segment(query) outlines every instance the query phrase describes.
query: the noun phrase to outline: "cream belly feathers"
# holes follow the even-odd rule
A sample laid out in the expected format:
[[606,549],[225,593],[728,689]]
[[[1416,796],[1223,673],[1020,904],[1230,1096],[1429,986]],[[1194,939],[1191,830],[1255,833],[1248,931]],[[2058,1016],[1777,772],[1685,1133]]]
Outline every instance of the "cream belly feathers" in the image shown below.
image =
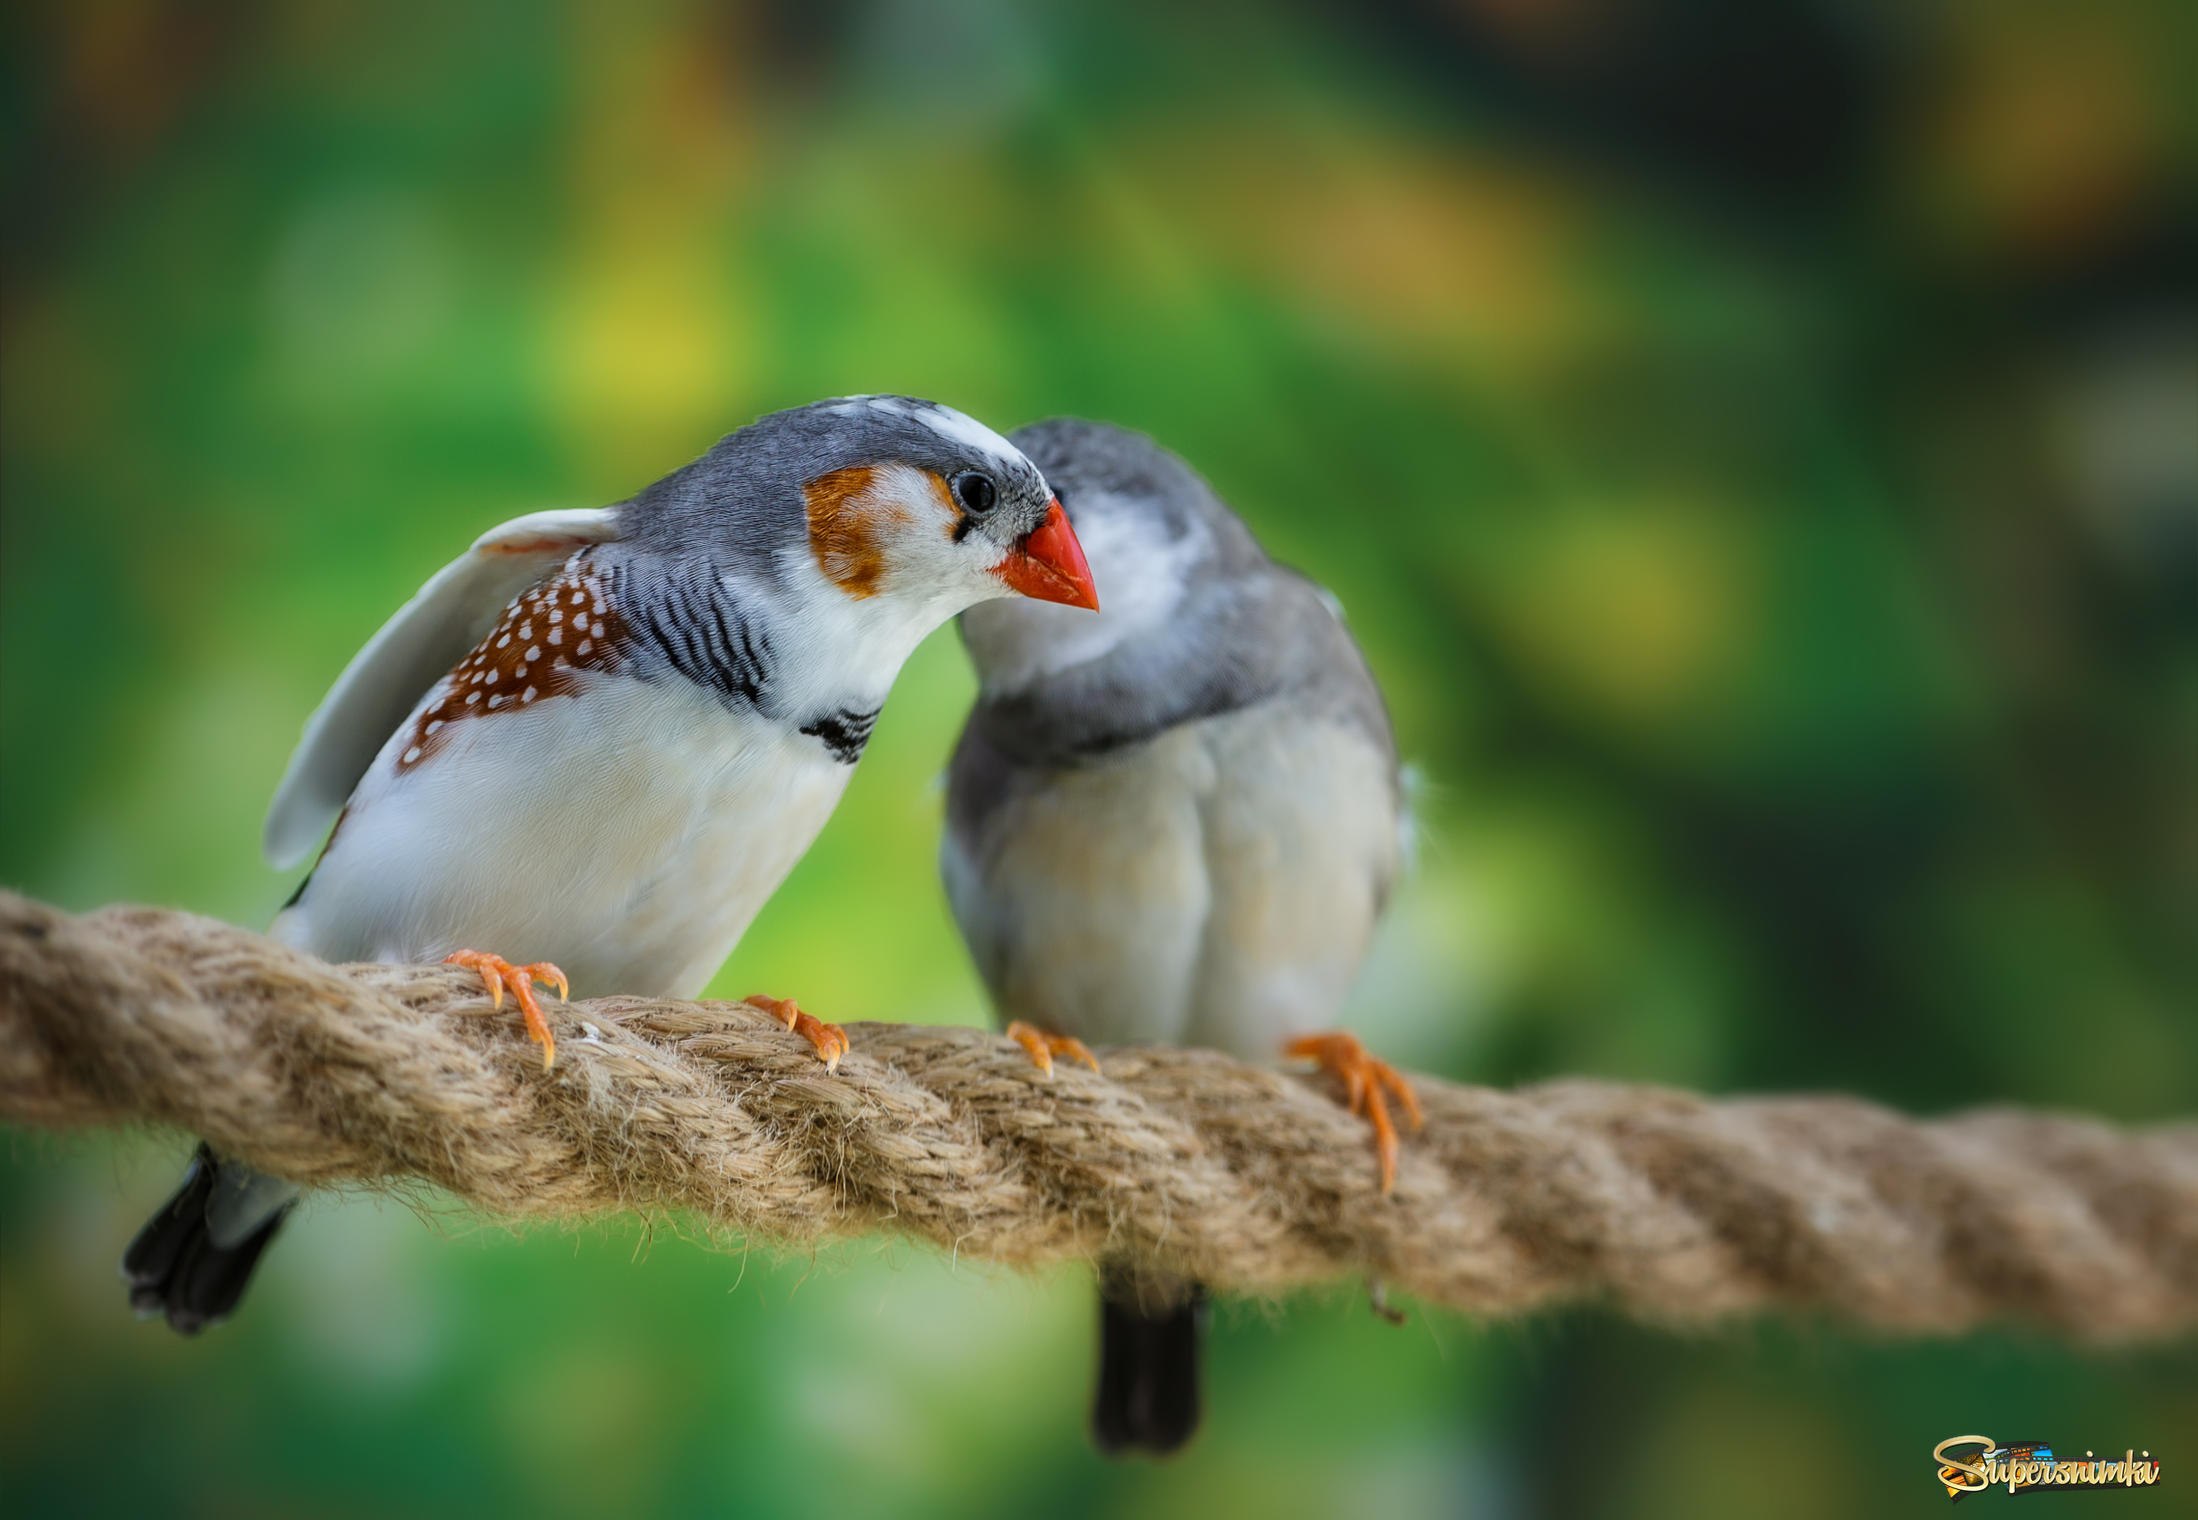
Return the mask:
[[616,991],[681,998],[698,994],[827,820],[853,773],[812,737],[722,704],[693,684],[646,683],[610,676],[599,691],[452,729],[448,754],[405,774],[395,764],[410,741],[409,725],[392,737],[363,779],[305,894],[273,922],[273,936],[332,960],[436,961],[464,947],[510,947],[511,954],[554,956],[580,997]]

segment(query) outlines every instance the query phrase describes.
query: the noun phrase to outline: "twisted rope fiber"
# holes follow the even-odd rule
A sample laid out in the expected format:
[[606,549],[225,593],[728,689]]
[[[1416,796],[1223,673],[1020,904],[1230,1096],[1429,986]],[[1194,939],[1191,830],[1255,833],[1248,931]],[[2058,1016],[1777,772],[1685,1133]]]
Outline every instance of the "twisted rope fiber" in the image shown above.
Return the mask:
[[1381,1196],[1363,1122],[1344,1113],[1329,1085],[1178,1048],[1108,1051],[1104,1077],[1066,1066],[1044,1082],[1017,1048],[983,1030],[859,1023],[836,1077],[769,1017],[743,1005],[615,997],[547,1007],[560,1035],[557,1067],[546,1074],[511,1011],[492,1013],[472,972],[403,966],[329,966],[232,927],[182,913],[118,907],[79,917],[0,893],[0,1120],[45,1127],[158,1123],[202,1135],[220,1151],[301,1183],[403,1186],[422,1179],[495,1216],[566,1219],[627,1210],[687,1210],[715,1225],[795,1244],[885,1229],[1003,1264],[1124,1256],[1230,1290],[1264,1294],[1366,1274],[1428,1302],[1485,1315],[1593,1297],[1653,1322],[1690,1323],[1766,1308],[1824,1312],[1887,1332],[1940,1333],[2006,1320],[2097,1343],[2161,1337],[2198,1325],[2198,1123],[2131,1132],[2088,1119],[1996,1110],[1921,1122],[1836,1095],[1712,1101],[1673,1091],[1568,1080],[1508,1093],[1418,1078],[1427,1128],[1407,1139],[1395,1194]]

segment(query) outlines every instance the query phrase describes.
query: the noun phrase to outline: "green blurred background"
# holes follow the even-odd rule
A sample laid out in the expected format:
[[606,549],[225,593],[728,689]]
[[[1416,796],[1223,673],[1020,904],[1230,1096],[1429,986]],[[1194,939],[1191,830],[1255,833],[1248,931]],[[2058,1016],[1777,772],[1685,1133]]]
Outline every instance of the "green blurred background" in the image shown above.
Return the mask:
[[[1924,1112],[1999,1100],[2158,1120],[2198,1106],[2198,81],[2188,5],[1481,0],[1252,6],[960,3],[789,7],[10,4],[4,28],[5,343],[0,366],[0,881],[76,909],[136,899],[262,924],[292,887],[257,858],[260,812],[305,713],[382,616],[481,528],[525,510],[616,500],[760,411],[851,390],[935,395],[1003,427],[1066,411],[1143,427],[1196,461],[1269,542],[1344,597],[1426,781],[1422,856],[1362,983],[1353,1021],[1400,1062],[1502,1084],[1579,1073],[1712,1090],[1841,1089]],[[15,1513],[226,1516],[737,1511],[1812,1516],[1933,1512],[1929,1446],[1959,1431],[2164,1454],[2178,1488],[2198,1455],[2198,1361],[2188,1349],[2085,1357],[2012,1333],[1901,1347],[1794,1323],[1673,1337],[1584,1310],[1489,1326],[1424,1312],[1392,1331],[1350,1294],[1220,1314],[1204,1436],[1172,1466],[1106,1467],[1083,1444],[1093,1314],[1086,1273],[1017,1276],[882,1242],[791,1260],[710,1253],[661,1223],[511,1234],[442,1205],[320,1198],[291,1226],[237,1322],[192,1343],[128,1317],[113,1263],[175,1176],[181,1139],[10,1135],[0,1165],[0,1503]],[[842,809],[715,985],[793,993],[828,1017],[978,1022],[985,1010],[933,880],[940,772],[972,683],[946,635],[910,664]],[[2179,1504],[2166,1496],[2045,1500],[2075,1514]]]

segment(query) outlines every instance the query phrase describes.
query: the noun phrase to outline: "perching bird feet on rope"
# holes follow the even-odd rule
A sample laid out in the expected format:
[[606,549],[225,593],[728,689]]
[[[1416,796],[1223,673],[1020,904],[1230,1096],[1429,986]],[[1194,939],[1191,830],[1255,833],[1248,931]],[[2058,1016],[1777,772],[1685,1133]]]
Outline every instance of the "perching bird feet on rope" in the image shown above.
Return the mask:
[[1337,1031],[1291,1039],[1283,1050],[1287,1057],[1313,1060],[1343,1081],[1350,1113],[1363,1113],[1373,1129],[1380,1168],[1381,1190],[1385,1195],[1393,1189],[1398,1157],[1398,1138],[1383,1089],[1395,1096],[1415,1133],[1423,1127],[1423,1117],[1414,1089],[1394,1067],[1372,1056],[1353,1034]]
[[848,1037],[841,1026],[820,1021],[800,1009],[793,999],[778,999],[759,994],[744,999],[744,1003],[768,1014],[805,1039],[811,1044],[829,1072],[836,1073],[838,1064],[850,1048]]
[[[803,1251],[825,1240],[883,1231],[1009,1267],[1121,1259],[1142,1273],[1205,1278],[1217,1292],[1262,1296],[1371,1276],[1423,1305],[1504,1317],[1591,1300],[1653,1325],[1697,1325],[1777,1312],[1904,1337],[1951,1337],[2002,1325],[2083,1345],[2163,1343],[2198,1330],[2198,1122],[2122,1126],[2080,1115],[1996,1107],[1919,1120],[1848,1095],[1709,1096],[1572,1079],[1501,1091],[1412,1077],[1425,1111],[1409,1210],[1344,1197],[1365,1159],[1307,1139],[1347,1141],[1358,1125],[1253,1064],[1154,1044],[1049,1094],[1064,1124],[1015,1098],[1029,1058],[988,1030],[865,1024],[865,1060],[827,1084],[771,1081],[748,1009],[630,994],[570,1009],[600,1026],[596,1039],[562,1042],[558,1061],[584,1067],[571,1084],[513,1083],[504,1040],[483,1040],[476,989],[405,966],[332,964],[248,931],[174,911],[123,906],[77,917],[0,890],[0,1123],[46,1130],[163,1127],[197,1134],[238,1170],[410,1193],[424,1180],[483,1214],[518,1220],[574,1220],[655,1207],[691,1212],[717,1235],[770,1239]],[[188,1296],[180,1307],[202,1319],[233,1304],[239,1277],[221,1278],[226,1305]],[[1950,1200],[1975,1227],[1947,1229]]]
[[1052,1078],[1055,1057],[1060,1056],[1076,1061],[1096,1073],[1102,1069],[1091,1051],[1075,1037],[1054,1034],[1022,1020],[1014,1020],[1006,1028],[1004,1034],[1023,1048],[1044,1077]]
[[529,1036],[543,1047],[543,1069],[551,1069],[555,1056],[555,1040],[533,991],[535,982],[556,988],[560,999],[569,999],[570,983],[564,972],[548,961],[517,965],[492,953],[463,949],[446,957],[444,963],[474,969],[481,977],[494,1006],[500,1010],[506,988],[510,990],[521,1010]]

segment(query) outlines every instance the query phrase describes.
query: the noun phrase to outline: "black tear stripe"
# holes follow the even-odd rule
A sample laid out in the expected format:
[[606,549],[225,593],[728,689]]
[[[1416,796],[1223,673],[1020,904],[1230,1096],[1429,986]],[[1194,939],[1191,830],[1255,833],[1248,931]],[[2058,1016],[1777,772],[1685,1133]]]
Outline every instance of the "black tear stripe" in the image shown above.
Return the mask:
[[865,712],[842,708],[801,727],[801,733],[819,738],[834,759],[851,766],[859,759],[871,735],[879,711],[875,709]]
[[762,629],[751,624],[727,594],[721,577],[714,567],[704,566],[698,575],[667,580],[651,586],[633,588],[639,605],[621,607],[632,637],[650,647],[678,673],[716,693],[731,706],[761,711],[774,662],[769,642]]

